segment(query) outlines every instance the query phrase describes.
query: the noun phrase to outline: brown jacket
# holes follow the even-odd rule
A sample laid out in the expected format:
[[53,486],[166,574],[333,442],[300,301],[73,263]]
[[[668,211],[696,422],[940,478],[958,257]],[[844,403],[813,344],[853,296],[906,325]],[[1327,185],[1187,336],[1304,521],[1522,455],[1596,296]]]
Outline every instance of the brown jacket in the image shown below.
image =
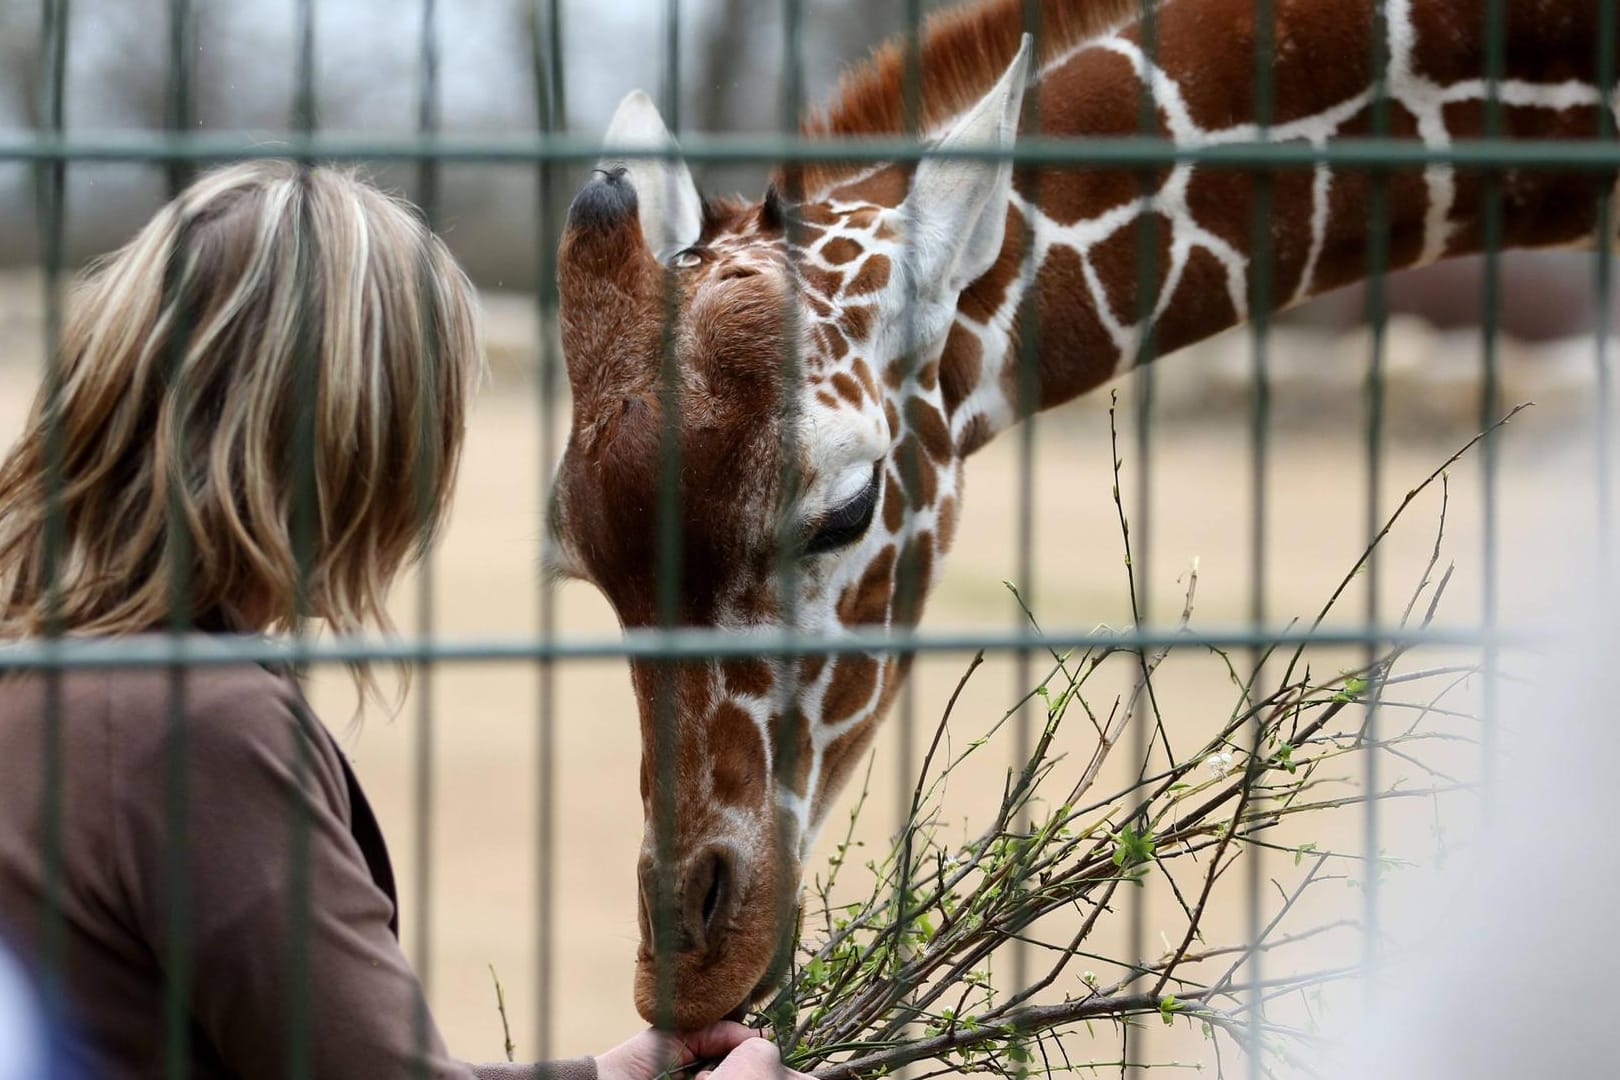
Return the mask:
[[422,1077],[491,1080],[537,1076],[593,1080],[590,1058],[547,1066],[471,1066],[449,1059],[397,940],[392,876],[375,820],[334,740],[311,714],[293,681],[252,665],[189,671],[112,671],[0,678],[0,933],[38,973],[47,968],[49,715],[56,714],[60,749],[61,947],[74,1071],[92,1078],[157,1077],[165,1073],[167,994],[179,994],[181,1048],[194,1079],[303,1076],[349,1080]]

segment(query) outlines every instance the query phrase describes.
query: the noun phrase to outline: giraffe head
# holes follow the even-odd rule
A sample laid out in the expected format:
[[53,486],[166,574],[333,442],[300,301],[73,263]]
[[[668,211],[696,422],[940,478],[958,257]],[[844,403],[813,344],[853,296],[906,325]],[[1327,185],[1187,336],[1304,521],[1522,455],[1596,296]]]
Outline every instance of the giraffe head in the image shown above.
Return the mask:
[[[939,362],[962,289],[993,266],[1003,247],[1012,170],[1004,161],[938,157],[901,171],[893,197],[785,199],[773,189],[760,203],[703,201],[678,158],[607,158],[572,204],[560,253],[561,334],[574,403],[570,436],[555,482],[551,519],[558,573],[597,585],[625,627],[796,628],[832,638],[847,628],[914,625],[954,530],[961,462],[941,405]],[[641,936],[636,1005],[646,1019],[688,1029],[738,1012],[775,984],[796,924],[802,862],[833,798],[855,765],[905,673],[895,657],[863,654],[779,662],[750,659],[631,663],[642,733]],[[1008,149],[1016,133],[1027,69],[1027,44],[997,85],[943,135],[944,149]],[[638,91],[623,102],[608,132],[608,146],[674,146],[652,102]]]

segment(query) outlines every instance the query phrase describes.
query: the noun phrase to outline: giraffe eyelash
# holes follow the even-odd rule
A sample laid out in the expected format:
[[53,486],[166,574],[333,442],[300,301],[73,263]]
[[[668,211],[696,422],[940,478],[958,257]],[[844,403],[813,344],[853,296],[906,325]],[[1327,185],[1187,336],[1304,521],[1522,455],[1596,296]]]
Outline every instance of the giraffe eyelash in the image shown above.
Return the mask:
[[864,490],[853,499],[830,511],[820,522],[804,548],[804,555],[809,556],[827,553],[848,546],[864,536],[875,515],[881,484],[881,462],[873,466],[872,478]]

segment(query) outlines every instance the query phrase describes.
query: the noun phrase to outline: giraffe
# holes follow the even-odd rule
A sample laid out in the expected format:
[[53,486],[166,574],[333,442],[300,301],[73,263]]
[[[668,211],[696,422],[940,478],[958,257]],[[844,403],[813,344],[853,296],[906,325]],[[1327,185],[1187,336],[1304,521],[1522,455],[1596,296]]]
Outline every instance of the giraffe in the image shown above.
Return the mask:
[[[557,575],[593,582],[627,628],[658,625],[665,569],[679,571],[672,612],[681,625],[745,629],[788,625],[832,640],[851,627],[908,627],[918,622],[961,516],[964,459],[1019,419],[1103,385],[1147,356],[1166,354],[1253,317],[1252,174],[1183,162],[1142,175],[1118,170],[1016,170],[991,155],[861,167],[820,163],[780,172],[762,200],[703,199],[679,158],[612,157],[611,147],[674,144],[654,105],[639,91],[625,99],[608,130],[609,155],[570,207],[559,258],[561,333],[574,410],[549,514]],[[641,940],[636,959],[636,1007],[648,1020],[686,1028],[740,1012],[779,981],[806,855],[822,822],[908,672],[903,657],[858,654],[787,661],[736,659],[630,664],[642,735]],[[1158,135],[1188,149],[1267,139],[1316,147],[1376,131],[1373,0],[1275,0],[1275,110],[1265,130],[1255,120],[1253,0],[1158,0],[1148,50],[1138,0],[1049,0],[1030,45],[1021,0],[987,0],[931,20],[921,40],[921,133],[943,149],[1013,147],[1029,95],[1044,136],[1117,136],[1138,132],[1145,91]],[[1387,132],[1437,149],[1487,131],[1486,35],[1479,0],[1385,0]],[[1516,139],[1597,138],[1612,97],[1596,85],[1599,0],[1508,0],[1503,78],[1494,83],[1502,134]],[[1271,176],[1271,307],[1283,307],[1367,274],[1370,176],[1325,165]],[[1404,268],[1482,249],[1487,181],[1444,163],[1387,175],[1389,266]],[[1510,170],[1501,176],[1502,240],[1507,247],[1613,242],[1594,235],[1615,176]],[[902,132],[904,54],[892,44],[846,77],[832,108],[805,121],[810,137]],[[678,431],[678,550],[665,568],[657,551],[661,430]],[[1019,376],[1024,312],[1037,321],[1033,379]],[[1139,266],[1137,220],[1154,218],[1156,242]],[[674,816],[660,833],[659,800]]]

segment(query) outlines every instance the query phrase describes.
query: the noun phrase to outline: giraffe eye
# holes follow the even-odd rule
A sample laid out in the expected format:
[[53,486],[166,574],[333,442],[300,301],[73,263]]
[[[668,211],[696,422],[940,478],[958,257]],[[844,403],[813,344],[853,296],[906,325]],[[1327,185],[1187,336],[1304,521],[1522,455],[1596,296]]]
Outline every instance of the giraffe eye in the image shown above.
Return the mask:
[[695,248],[688,248],[676,254],[672,260],[675,267],[683,269],[693,268],[702,264],[703,258],[700,252]]
[[806,556],[822,554],[846,547],[858,540],[865,534],[874,517],[881,485],[881,462],[874,465],[871,479],[865,489],[851,500],[833,509],[822,518],[803,549]]

